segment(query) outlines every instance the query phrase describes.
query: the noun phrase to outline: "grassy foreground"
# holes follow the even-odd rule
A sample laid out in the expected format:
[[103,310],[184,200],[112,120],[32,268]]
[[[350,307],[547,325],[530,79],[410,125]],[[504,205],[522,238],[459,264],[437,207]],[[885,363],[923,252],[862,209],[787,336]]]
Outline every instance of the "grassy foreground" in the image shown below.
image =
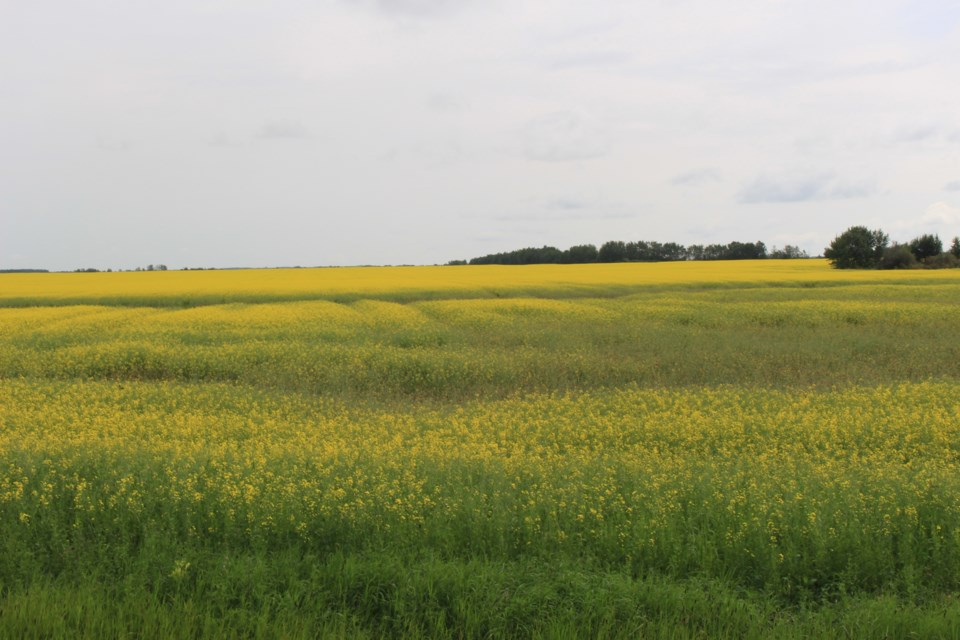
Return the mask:
[[[250,303],[250,273],[50,274],[50,291],[39,273],[29,293],[1,289],[0,330],[0,637],[21,637],[960,637],[960,278],[925,274],[839,276],[819,261],[714,264],[716,272],[686,272],[687,265],[586,265],[539,273],[522,268],[397,269],[380,275],[429,280],[429,286],[401,296],[377,280],[336,303],[315,278],[341,270],[291,271],[315,282],[312,290],[279,288],[275,302]],[[215,276],[225,303],[185,309],[172,302]],[[96,289],[70,293],[62,278],[97,275]],[[137,292],[126,278],[143,275],[163,284]],[[486,282],[478,289],[443,288],[444,272],[456,282]],[[69,305],[86,295],[102,304],[114,285],[111,304]]]

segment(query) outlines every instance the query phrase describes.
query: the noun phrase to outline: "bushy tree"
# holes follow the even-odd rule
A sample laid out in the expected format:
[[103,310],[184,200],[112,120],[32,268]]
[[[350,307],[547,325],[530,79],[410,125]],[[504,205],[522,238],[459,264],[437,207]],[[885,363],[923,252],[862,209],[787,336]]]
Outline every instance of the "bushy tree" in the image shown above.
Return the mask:
[[684,246],[674,242],[666,242],[661,247],[661,256],[664,261],[676,261],[685,260],[687,257],[687,252]]
[[596,246],[592,244],[585,244],[583,245],[575,245],[564,251],[562,262],[574,264],[591,263],[597,261],[598,255],[598,251]]
[[904,269],[917,267],[918,263],[913,253],[907,245],[896,244],[884,250],[883,256],[880,262],[880,268],[885,269]]
[[912,240],[909,244],[909,249],[916,259],[921,262],[927,259],[940,255],[943,251],[943,247],[940,239],[937,235],[925,234]]
[[824,250],[824,256],[829,259],[835,268],[874,268],[878,266],[889,241],[888,236],[880,230],[870,230],[863,226],[854,226],[835,238],[831,244]]
[[790,245],[785,245],[782,249],[774,248],[768,255],[769,258],[778,259],[793,259],[808,258],[809,256],[806,251],[803,250],[796,246]]
[[627,260],[626,244],[622,241],[608,241],[601,246],[598,252],[598,262],[621,262]]
[[960,237],[954,237],[950,249],[950,253],[954,255],[955,257],[960,258]]
[[766,248],[764,243],[760,241],[753,243],[744,243],[735,241],[728,244],[722,254],[721,259],[730,260],[755,259],[761,259],[766,258],[767,254]]
[[952,252],[944,252],[939,255],[927,258],[924,262],[924,267],[931,269],[938,269],[955,268],[960,267],[960,258],[957,258]]
[[471,259],[469,265],[487,264],[523,265],[532,264],[550,264],[562,262],[563,252],[553,246],[544,246],[540,248],[529,247],[508,252],[487,255]]
[[684,246],[674,242],[661,243],[656,241],[638,241],[634,242],[627,242],[625,245],[626,261],[655,262],[685,260],[687,257],[687,251]]

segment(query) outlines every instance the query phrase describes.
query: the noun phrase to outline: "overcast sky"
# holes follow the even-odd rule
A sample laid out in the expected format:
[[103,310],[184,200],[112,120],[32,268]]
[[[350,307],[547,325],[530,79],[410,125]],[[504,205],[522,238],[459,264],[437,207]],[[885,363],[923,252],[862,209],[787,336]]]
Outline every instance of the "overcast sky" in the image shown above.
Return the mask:
[[954,1],[836,0],[262,0],[0,0],[0,268],[129,268],[160,262],[172,267],[436,263],[528,246],[597,243],[612,239],[674,241],[684,244],[763,240],[768,247],[795,244],[817,255],[832,238],[854,223],[883,228],[896,241],[935,231],[946,241],[960,233],[960,3]]

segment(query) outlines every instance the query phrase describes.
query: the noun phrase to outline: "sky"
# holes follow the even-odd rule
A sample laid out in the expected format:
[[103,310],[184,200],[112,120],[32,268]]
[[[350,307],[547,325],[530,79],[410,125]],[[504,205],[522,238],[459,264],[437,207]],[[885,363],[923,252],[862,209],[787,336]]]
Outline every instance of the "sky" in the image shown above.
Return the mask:
[[960,2],[925,0],[549,0],[0,0],[0,268],[125,269],[161,263],[173,268],[440,263],[524,247],[642,240],[691,244],[764,241],[769,248],[795,244],[814,256],[850,225],[880,228],[898,241],[936,232],[946,243],[960,232]]

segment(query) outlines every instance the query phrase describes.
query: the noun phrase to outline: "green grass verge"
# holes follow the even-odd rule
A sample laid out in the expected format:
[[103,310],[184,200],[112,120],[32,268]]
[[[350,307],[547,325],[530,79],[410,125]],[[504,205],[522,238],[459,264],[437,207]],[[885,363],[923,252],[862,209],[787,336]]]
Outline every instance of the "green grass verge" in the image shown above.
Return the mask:
[[116,580],[108,573],[63,574],[57,578],[39,577],[0,591],[0,636],[21,639],[128,638],[585,638],[960,638],[960,604],[955,597],[916,602],[890,596],[841,596],[836,601],[784,608],[759,594],[740,590],[715,580],[677,580],[655,575],[635,579],[575,565],[532,562],[455,561],[379,554],[311,556],[280,552],[271,554],[234,555],[211,552],[198,557],[178,575],[157,572],[158,558],[151,554],[134,561],[134,570]]

